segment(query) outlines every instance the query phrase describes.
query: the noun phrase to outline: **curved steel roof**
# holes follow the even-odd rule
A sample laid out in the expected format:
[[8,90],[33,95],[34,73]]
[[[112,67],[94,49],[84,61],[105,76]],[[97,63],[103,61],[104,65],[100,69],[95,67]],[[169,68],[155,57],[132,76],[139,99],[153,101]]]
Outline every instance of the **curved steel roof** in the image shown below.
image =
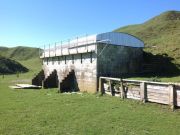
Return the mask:
[[133,47],[144,47],[144,42],[138,38],[132,35],[126,33],[112,32],[106,32],[108,33],[97,34],[96,37],[96,41],[101,41],[99,42],[106,43],[116,45],[128,46]]

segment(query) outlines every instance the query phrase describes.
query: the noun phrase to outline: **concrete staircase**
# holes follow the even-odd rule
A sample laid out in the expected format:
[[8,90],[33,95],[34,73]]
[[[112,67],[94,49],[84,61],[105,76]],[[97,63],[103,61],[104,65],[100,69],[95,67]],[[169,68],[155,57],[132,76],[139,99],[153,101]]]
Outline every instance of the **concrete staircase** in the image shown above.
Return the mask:
[[77,86],[77,82],[75,81],[77,81],[75,77],[75,74],[73,69],[69,70],[69,71],[64,73],[63,77],[60,81],[60,91],[63,92],[70,92],[77,91],[76,86]]
[[49,74],[44,80],[43,84],[44,88],[58,88],[58,83],[59,81],[58,80],[57,71],[55,70]]
[[60,83],[64,81],[72,71],[73,70],[66,70],[66,71],[61,73],[60,76],[62,78],[58,79],[60,80]]
[[74,76],[75,74],[73,68],[66,68],[65,71],[60,70],[58,73],[56,70],[54,70],[51,72],[48,71],[49,74],[48,75],[47,73],[45,77],[45,71],[43,70],[42,70],[32,79],[32,83],[33,85],[42,86],[45,88],[58,88],[60,85],[60,89],[72,89],[71,87],[73,86],[74,82]]
[[32,85],[42,86],[42,82],[45,78],[44,70],[41,70],[32,80]]

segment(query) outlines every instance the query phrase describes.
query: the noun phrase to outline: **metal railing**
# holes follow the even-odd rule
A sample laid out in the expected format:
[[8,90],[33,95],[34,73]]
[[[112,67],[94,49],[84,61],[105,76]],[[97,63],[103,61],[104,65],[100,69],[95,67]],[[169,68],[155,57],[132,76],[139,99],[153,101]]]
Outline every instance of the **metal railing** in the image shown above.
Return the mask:
[[[61,52],[57,54],[63,55],[63,52],[66,48],[68,51],[68,53],[70,49],[76,49],[76,53],[78,49],[78,48],[85,47],[88,53],[88,46],[95,45],[95,49],[92,51],[96,51],[97,47],[96,48],[97,43],[104,43],[106,44],[105,48],[106,48],[110,41],[110,40],[107,39],[107,40],[98,41],[94,39],[88,39],[88,37],[83,37],[85,38],[77,38],[76,40],[74,39],[75,40],[70,40],[62,41],[58,43],[57,42],[53,44],[49,44],[47,48],[46,48],[45,44],[43,49],[40,49],[39,54],[40,58],[55,56],[56,56],[57,52]],[[104,48],[103,49],[104,51]]]

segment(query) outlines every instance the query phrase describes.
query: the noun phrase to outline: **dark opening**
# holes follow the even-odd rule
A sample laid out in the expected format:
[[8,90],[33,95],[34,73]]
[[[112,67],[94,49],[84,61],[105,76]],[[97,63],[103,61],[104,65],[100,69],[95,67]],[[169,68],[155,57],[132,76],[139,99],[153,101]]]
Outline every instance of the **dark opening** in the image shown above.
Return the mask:
[[67,76],[63,81],[62,79],[62,82],[60,84],[60,91],[63,92],[75,92],[79,91],[78,83],[77,82],[77,78],[76,78],[74,70],[72,70]]
[[33,85],[42,86],[42,82],[45,78],[44,70],[42,70],[32,79],[32,83]]
[[58,79],[57,72],[55,69],[44,81],[44,88],[58,88],[58,84],[59,80]]

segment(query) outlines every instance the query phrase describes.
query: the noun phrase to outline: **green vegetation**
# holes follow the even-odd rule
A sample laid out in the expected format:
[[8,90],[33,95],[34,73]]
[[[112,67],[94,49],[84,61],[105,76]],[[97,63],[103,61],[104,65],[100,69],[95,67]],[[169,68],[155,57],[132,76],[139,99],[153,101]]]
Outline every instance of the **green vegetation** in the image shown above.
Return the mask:
[[145,134],[154,135],[163,135],[167,134],[176,135],[180,134],[180,112],[177,108],[173,113],[168,106],[150,103],[142,104],[144,103],[134,100],[122,100],[116,97],[105,96],[101,96],[97,94],[89,94],[85,93],[79,94],[59,94],[56,89],[43,90],[14,90],[7,87],[12,84],[27,81],[28,83],[27,77],[29,77],[29,82],[32,75],[31,73],[21,74],[19,78],[17,78],[16,75],[8,75],[3,79],[0,75],[0,134],[6,134],[10,135],[25,134],[31,135],[38,134],[76,134],[89,135],[96,134],[111,135],[119,134],[136,135],[147,135]]
[[123,32],[131,34],[136,36],[143,40],[145,44],[145,51],[150,52],[151,52],[154,54],[166,54],[174,59],[172,62],[176,64],[180,64],[180,11],[170,11],[166,12],[161,14],[162,15],[157,16],[146,22],[142,24],[132,25],[131,25],[114,30],[117,32]]
[[24,47],[16,47],[12,48],[0,47],[0,66],[0,73],[7,74],[5,73],[11,74],[9,73],[26,72],[29,70],[25,67],[28,67],[30,71],[31,74],[39,73],[37,72],[40,71],[41,67],[41,60],[39,58],[39,50],[38,48]]
[[161,14],[162,15],[157,16],[142,24],[132,25],[131,25],[113,30],[116,32],[123,32],[128,33],[137,37],[138,37],[143,40],[145,44],[145,48],[144,51],[148,53],[152,53],[154,55],[150,55],[149,62],[146,61],[146,64],[152,64],[150,63],[154,61],[152,60],[158,58],[159,63],[157,64],[155,69],[156,73],[154,74],[142,76],[133,77],[133,79],[136,79],[149,80],[149,78],[153,78],[157,77],[159,81],[174,82],[180,82],[180,11],[170,11],[166,12]]
[[19,46],[19,47],[10,48],[4,47],[0,47],[0,52],[1,56],[2,56],[13,59],[18,60],[26,60],[39,57],[39,50],[38,48],[26,47]]
[[18,62],[17,62],[14,60],[13,60],[0,56],[0,74],[9,74],[13,73],[26,72],[28,71],[28,69],[22,65]]
[[28,68],[30,72],[30,74],[34,74],[39,72],[42,68],[42,63],[41,59],[37,57],[37,58],[28,59],[28,60],[19,61],[21,64],[27,67],[28,67]]

